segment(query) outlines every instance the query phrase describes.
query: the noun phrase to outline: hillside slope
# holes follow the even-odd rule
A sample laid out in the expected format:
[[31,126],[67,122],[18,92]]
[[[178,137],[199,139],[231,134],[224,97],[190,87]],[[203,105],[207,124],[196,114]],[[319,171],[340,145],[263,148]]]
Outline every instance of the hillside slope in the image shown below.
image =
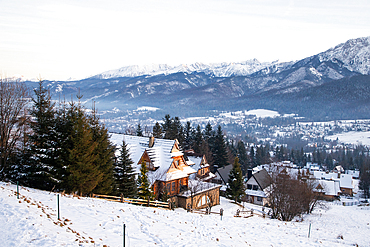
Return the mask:
[[[217,214],[205,215],[189,213],[182,209],[177,209],[173,211],[155,208],[149,208],[107,201],[99,199],[73,197],[68,195],[60,197],[60,214],[61,220],[57,220],[57,195],[53,193],[25,188],[20,189],[20,200],[15,196],[16,186],[0,182],[0,240],[3,246],[122,246],[123,236],[123,224],[126,224],[126,246],[259,246],[321,246],[368,246],[368,237],[370,218],[370,211],[368,207],[346,207],[339,205],[327,204],[328,208],[317,209],[312,215],[304,217],[303,222],[283,222],[255,216],[248,218],[237,218],[233,217],[238,206],[222,198],[221,205],[211,208],[216,212],[223,208],[225,214],[222,220]],[[247,206],[259,210],[256,206],[247,203]],[[311,235],[308,239],[308,231],[311,223]]]

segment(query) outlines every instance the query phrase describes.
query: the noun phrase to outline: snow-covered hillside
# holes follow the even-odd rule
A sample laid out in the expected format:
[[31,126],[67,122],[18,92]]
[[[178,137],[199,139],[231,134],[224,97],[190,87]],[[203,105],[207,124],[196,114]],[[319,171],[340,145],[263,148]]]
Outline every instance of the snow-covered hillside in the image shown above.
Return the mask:
[[172,66],[164,64],[152,64],[139,66],[137,65],[123,67],[119,69],[107,71],[102,73],[95,76],[96,78],[105,79],[119,77],[133,77],[145,75],[157,75],[162,74],[166,75],[181,72],[185,72],[189,73],[196,72],[203,72],[208,75],[212,75],[218,77],[243,76],[249,75],[262,69],[278,64],[278,61],[270,63],[268,62],[262,63],[255,59],[242,62],[228,63],[215,63],[209,64],[199,63],[189,64],[191,65],[184,64],[176,66]]
[[[218,211],[223,207],[224,213],[222,220],[218,214],[205,215],[189,213],[182,209],[171,211],[163,209],[142,207],[90,198],[81,198],[69,196],[60,196],[60,214],[61,220],[57,220],[57,195],[53,193],[25,188],[20,188],[20,200],[16,195],[16,186],[0,182],[0,236],[1,246],[123,246],[123,224],[126,224],[126,246],[259,246],[369,246],[370,218],[370,212],[369,207],[346,207],[339,205],[327,204],[327,208],[317,209],[311,216],[305,216],[303,222],[283,222],[255,216],[248,218],[238,218],[232,217],[239,207],[225,199],[221,198],[221,205],[213,207],[212,211]],[[310,239],[308,235],[310,223],[311,227]],[[258,210],[257,206],[246,205]]]
[[370,75],[370,37],[362,37],[364,38],[351,39],[344,43],[340,44],[335,47],[328,50],[318,55],[320,57],[320,61],[338,60],[344,63],[344,67],[352,71],[358,72],[365,75]]

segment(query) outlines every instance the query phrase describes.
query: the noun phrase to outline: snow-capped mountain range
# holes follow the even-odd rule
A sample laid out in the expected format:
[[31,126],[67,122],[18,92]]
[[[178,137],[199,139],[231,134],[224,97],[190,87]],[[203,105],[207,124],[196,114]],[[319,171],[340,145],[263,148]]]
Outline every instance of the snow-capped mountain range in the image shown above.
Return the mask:
[[261,63],[256,59],[246,61],[242,62],[228,63],[214,63],[208,64],[200,63],[196,63],[188,65],[187,64],[183,64],[176,66],[172,66],[165,64],[152,64],[139,66],[139,65],[128,66],[115,70],[110,70],[102,73],[95,76],[95,78],[106,79],[121,77],[135,77],[145,75],[153,76],[162,74],[167,75],[176,73],[180,72],[191,73],[196,72],[200,73],[202,72],[207,75],[211,75],[217,77],[244,76],[246,76],[261,70],[279,63],[278,61]]
[[126,66],[117,70],[111,70],[83,80],[73,81],[49,81],[48,85],[55,98],[60,100],[63,96],[76,95],[80,89],[84,97],[85,102],[94,101],[98,110],[107,111],[114,109],[115,114],[122,114],[128,109],[136,109],[142,106],[154,107],[159,110],[154,113],[163,115],[167,113],[180,116],[202,115],[214,110],[246,110],[263,108],[277,111],[281,113],[297,113],[303,116],[314,118],[357,118],[370,117],[370,60],[370,36],[351,40],[313,56],[296,61],[282,63],[278,61],[262,63],[255,59],[243,62],[210,64],[197,63],[189,65],[170,66],[166,65]]
[[[296,63],[294,61],[286,63],[279,63],[279,61],[267,62],[259,62],[256,58],[242,62],[226,63],[213,63],[209,64],[199,63],[189,64],[191,65],[183,64],[176,66],[172,66],[165,64],[151,64],[139,66],[139,65],[126,66],[115,70],[110,70],[94,76],[95,78],[106,79],[121,77],[135,77],[145,75],[153,76],[162,74],[167,75],[181,72],[192,73],[194,72],[203,73],[217,77],[247,76],[259,71],[275,67],[285,67]],[[370,74],[370,37],[365,37],[348,41],[317,55],[319,58],[320,62],[337,60],[341,61],[348,70],[358,72],[366,75]]]

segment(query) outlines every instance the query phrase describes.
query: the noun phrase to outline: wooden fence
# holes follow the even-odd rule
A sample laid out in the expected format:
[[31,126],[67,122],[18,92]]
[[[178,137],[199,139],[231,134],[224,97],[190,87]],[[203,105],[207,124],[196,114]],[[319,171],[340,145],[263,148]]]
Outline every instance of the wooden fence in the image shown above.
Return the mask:
[[153,201],[141,199],[127,198],[117,196],[103,195],[96,194],[92,194],[92,197],[102,199],[109,201],[112,201],[126,203],[151,207],[158,207],[162,208],[171,209],[171,203],[169,202]]

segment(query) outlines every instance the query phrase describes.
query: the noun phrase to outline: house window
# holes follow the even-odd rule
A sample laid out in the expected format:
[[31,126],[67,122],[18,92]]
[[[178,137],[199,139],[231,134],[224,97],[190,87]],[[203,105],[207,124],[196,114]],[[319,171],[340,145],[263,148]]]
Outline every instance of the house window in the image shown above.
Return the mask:
[[258,186],[257,185],[253,185],[253,190],[258,190]]
[[176,187],[176,183],[174,182],[172,182],[172,191],[175,191]]
[[247,184],[247,189],[251,190],[252,189],[252,185],[251,184]]
[[198,207],[200,207],[209,203],[210,203],[210,199],[209,198],[207,195],[203,195],[199,200],[197,206]]
[[169,183],[165,186],[167,186],[167,193],[169,193],[170,192],[170,188],[171,184]]
[[262,197],[257,197],[257,201],[262,202]]

